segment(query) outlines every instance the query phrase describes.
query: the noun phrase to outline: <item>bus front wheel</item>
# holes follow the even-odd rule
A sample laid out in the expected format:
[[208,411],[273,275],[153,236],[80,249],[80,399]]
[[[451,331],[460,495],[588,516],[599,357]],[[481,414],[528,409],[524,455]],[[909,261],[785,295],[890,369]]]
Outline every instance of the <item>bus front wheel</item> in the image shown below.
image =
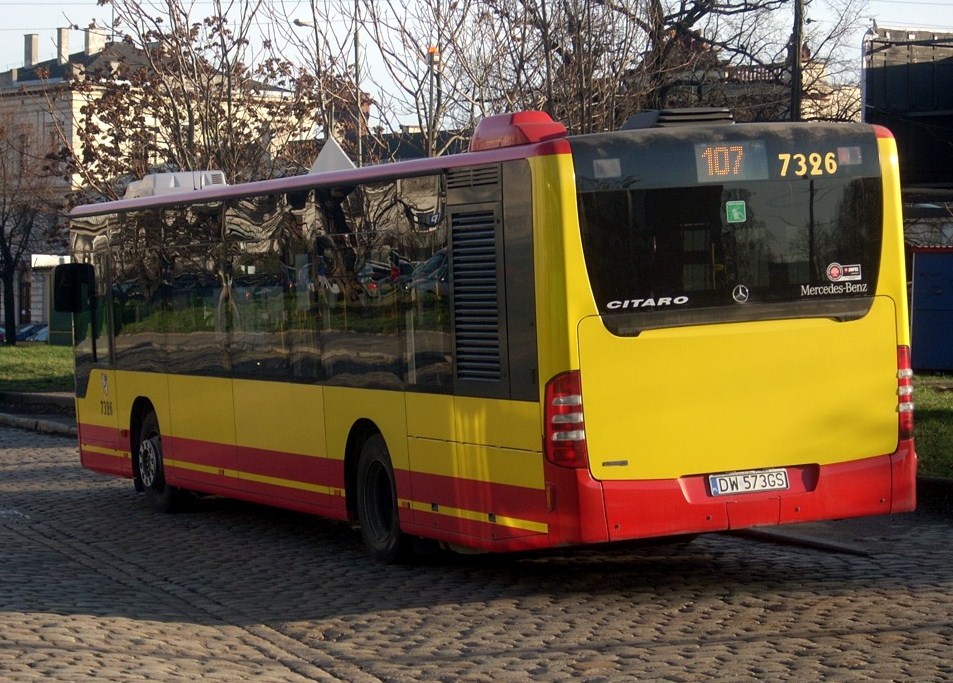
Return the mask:
[[386,563],[397,563],[409,559],[411,552],[411,541],[401,532],[398,517],[396,488],[393,469],[384,439],[380,434],[374,434],[367,439],[363,445],[359,458],[357,472],[357,511],[363,540],[371,556],[376,560]]
[[175,487],[168,485],[165,480],[161,437],[157,416],[151,411],[143,420],[136,457],[137,474],[144,490],[147,502],[157,512],[175,512],[184,507],[184,493]]

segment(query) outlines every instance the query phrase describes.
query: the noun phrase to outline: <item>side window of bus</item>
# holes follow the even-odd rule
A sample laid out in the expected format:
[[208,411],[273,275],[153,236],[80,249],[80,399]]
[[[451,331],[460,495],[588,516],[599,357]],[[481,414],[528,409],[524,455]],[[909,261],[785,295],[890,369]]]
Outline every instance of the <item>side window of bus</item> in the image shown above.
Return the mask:
[[318,229],[313,231],[313,301],[312,314],[320,340],[324,375],[332,384],[399,389],[406,385],[451,390],[450,288],[444,191],[440,176],[425,176],[371,184],[355,188],[323,188],[315,192]]
[[101,363],[112,363],[110,324],[111,325],[111,312],[108,308],[109,299],[107,295],[110,279],[110,272],[109,253],[104,251],[96,255],[94,259],[94,265],[96,273],[96,286],[95,309],[93,320],[93,332],[95,336],[95,361]]
[[443,176],[426,176],[399,181],[398,199],[403,218],[399,237],[401,254],[409,260],[410,273],[402,277],[402,289],[405,295],[404,313],[402,319],[405,331],[407,354],[406,384],[411,388],[450,392],[453,386],[452,361],[452,321],[451,276],[445,182]]
[[319,190],[320,218],[324,230],[316,236],[315,250],[319,276],[322,318],[321,343],[324,375],[332,384],[396,389],[403,387],[399,330],[400,289],[389,264],[390,254],[396,248],[394,224],[387,206],[393,196],[393,182],[353,188],[343,186]]
[[232,368],[236,375],[282,379],[290,379],[289,346],[286,342],[288,327],[286,296],[290,283],[289,274],[282,264],[279,247],[293,219],[284,202],[284,195],[267,195],[228,202],[224,216],[225,258],[221,275],[226,293],[223,304],[230,333],[230,356]]
[[109,256],[107,251],[103,250],[91,254],[90,261],[94,268],[95,286],[92,309],[84,308],[76,313],[75,336],[77,360],[80,365],[87,365],[91,363],[110,363],[112,359],[111,354],[111,340],[109,332],[110,321],[109,316],[108,299],[105,295],[108,290],[109,276]]
[[193,228],[201,237],[176,247],[167,264],[170,275],[167,279],[171,288],[171,298],[177,316],[175,326],[169,333],[170,348],[175,349],[169,356],[169,365],[177,371],[219,376],[226,373],[225,342],[226,329],[220,314],[223,285],[215,266],[222,261],[222,246],[209,240],[207,222],[217,222],[217,217],[197,216]]
[[[77,368],[84,367],[86,372],[91,363],[106,363],[111,361],[111,341],[109,332],[108,299],[105,295],[109,292],[110,263],[108,249],[110,231],[116,229],[115,215],[95,217],[74,222],[71,247],[77,261],[92,264],[94,271],[94,291],[88,291],[89,284],[83,284],[83,291],[79,297],[84,305],[75,313],[74,326],[74,337]],[[92,301],[92,310],[85,305],[86,301]]]
[[119,367],[148,371],[161,370],[167,346],[164,337],[171,321],[170,254],[169,248],[163,249],[163,241],[171,236],[166,231],[181,219],[173,209],[164,211],[149,210],[127,214],[113,239],[113,270],[111,283],[112,305],[112,317],[117,363]]
[[[284,207],[287,215],[279,236],[278,249],[285,298],[286,326],[285,342],[289,347],[289,358],[292,376],[301,379],[322,379],[323,375],[319,330],[321,315],[318,304],[320,291],[323,286],[318,272],[321,267],[314,248],[319,227],[316,193],[312,190],[288,193],[284,199]],[[328,282],[326,268],[324,274],[324,283]]]
[[126,220],[119,239],[114,241],[114,274],[112,282],[112,315],[117,363],[119,367],[139,370],[185,372],[210,375],[224,375],[227,366],[224,355],[226,331],[217,315],[222,286],[214,267],[221,261],[219,239],[222,207],[221,203],[130,213]]

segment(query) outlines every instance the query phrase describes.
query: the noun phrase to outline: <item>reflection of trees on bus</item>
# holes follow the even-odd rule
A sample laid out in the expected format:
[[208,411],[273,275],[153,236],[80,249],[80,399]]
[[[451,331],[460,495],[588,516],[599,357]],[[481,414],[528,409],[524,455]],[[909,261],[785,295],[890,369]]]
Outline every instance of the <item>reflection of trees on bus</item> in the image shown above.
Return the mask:
[[189,206],[177,206],[133,212],[120,222],[98,217],[89,234],[108,235],[112,246],[109,280],[112,297],[112,323],[119,367],[259,377],[318,379],[344,385],[398,387],[407,381],[450,388],[449,268],[442,184],[436,176],[420,179],[384,182],[360,188],[323,188]]

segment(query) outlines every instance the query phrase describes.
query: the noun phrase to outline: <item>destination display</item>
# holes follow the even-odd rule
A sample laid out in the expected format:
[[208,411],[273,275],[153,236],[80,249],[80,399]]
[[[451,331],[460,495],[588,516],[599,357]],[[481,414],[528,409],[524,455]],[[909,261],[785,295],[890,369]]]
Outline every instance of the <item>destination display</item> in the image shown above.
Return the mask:
[[749,180],[762,180],[768,178],[768,167],[765,143],[761,139],[712,143],[704,142],[694,144],[696,161],[697,179],[701,183]]
[[704,183],[755,180],[764,180],[770,177],[785,179],[830,177],[836,175],[845,167],[863,165],[863,154],[860,146],[840,146],[817,150],[799,150],[776,152],[771,159],[770,165],[765,142],[761,140],[740,140],[738,141],[704,142],[694,144],[697,182]]

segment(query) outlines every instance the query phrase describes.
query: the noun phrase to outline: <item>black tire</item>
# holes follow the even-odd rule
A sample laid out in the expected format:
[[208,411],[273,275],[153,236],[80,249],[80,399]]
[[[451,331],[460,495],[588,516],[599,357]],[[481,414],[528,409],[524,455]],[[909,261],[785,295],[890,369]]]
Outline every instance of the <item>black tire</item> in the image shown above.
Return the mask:
[[412,557],[412,541],[400,531],[394,474],[385,441],[380,434],[374,434],[364,442],[359,458],[357,472],[357,511],[363,541],[373,559],[388,564],[404,562]]
[[161,435],[156,414],[150,411],[143,420],[136,457],[136,466],[137,476],[143,488],[148,503],[156,512],[169,513],[180,511],[186,507],[187,493],[165,483],[164,466],[162,454]]

